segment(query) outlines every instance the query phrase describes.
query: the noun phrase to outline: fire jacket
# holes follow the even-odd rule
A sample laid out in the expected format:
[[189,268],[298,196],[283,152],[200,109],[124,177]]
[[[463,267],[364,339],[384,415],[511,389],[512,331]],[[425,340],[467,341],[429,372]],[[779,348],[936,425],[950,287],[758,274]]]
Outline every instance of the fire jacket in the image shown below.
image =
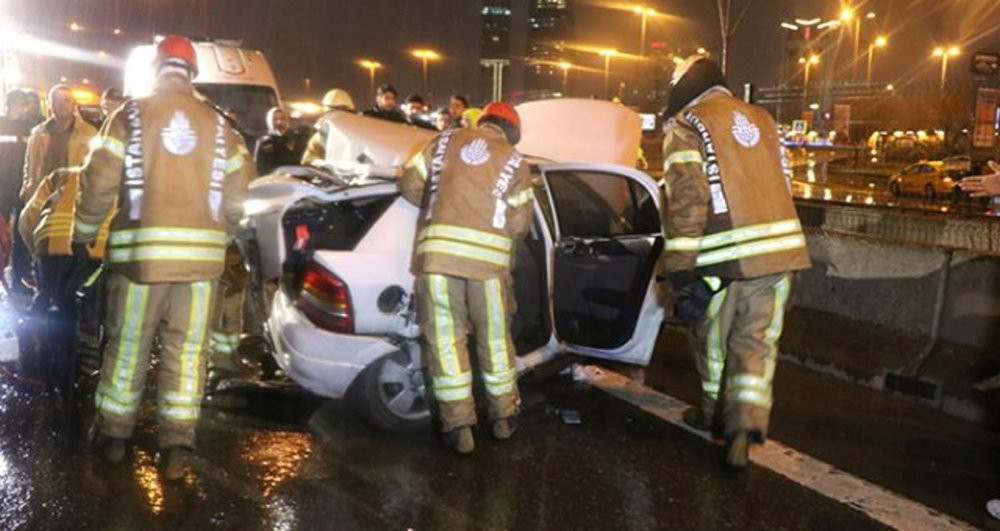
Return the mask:
[[187,282],[215,279],[222,275],[229,232],[234,232],[241,218],[252,168],[244,142],[219,113],[194,97],[191,82],[182,75],[168,73],[159,77],[151,97],[129,101],[110,116],[101,139],[81,173],[75,220],[74,240],[87,242],[94,238],[103,219],[117,202],[118,209],[112,220],[105,263],[110,271],[122,274],[137,283]]
[[486,280],[507,275],[511,270],[515,243],[529,230],[532,220],[534,194],[528,164],[507,140],[498,127],[489,124],[477,129],[456,129],[447,131],[436,138],[408,164],[399,183],[400,191],[407,200],[420,207],[420,211],[412,270],[414,274],[433,273],[475,280]]
[[[58,166],[54,167],[46,160],[49,144],[52,138],[51,130],[54,125],[54,119],[49,119],[33,129],[28,140],[25,161],[23,181],[20,192],[20,199],[26,202],[34,193],[37,186],[48,173],[55,170]],[[97,134],[97,130],[78,115],[75,115],[67,146],[66,167],[81,165],[90,150],[90,143]]]
[[736,99],[726,89],[714,88],[692,102],[668,123],[664,143],[664,177],[661,182],[663,225],[665,244],[663,261],[667,271],[695,271],[703,275],[728,279],[746,279],[808,268],[810,264],[805,238],[790,194],[790,173],[779,142],[777,125],[765,110]]
[[[72,254],[73,222],[80,167],[59,169],[45,177],[38,186],[18,218],[18,229],[23,240],[33,256],[68,256]],[[112,214],[110,211],[102,222],[95,241],[87,248],[90,258],[103,259]]]

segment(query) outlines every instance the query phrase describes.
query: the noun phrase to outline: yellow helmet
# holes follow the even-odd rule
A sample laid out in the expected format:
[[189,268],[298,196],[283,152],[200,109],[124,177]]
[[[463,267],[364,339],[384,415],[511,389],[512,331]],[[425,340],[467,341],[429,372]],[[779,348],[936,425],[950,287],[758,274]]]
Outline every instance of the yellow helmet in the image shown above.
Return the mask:
[[478,123],[479,119],[482,114],[482,109],[474,107],[471,107],[462,112],[462,118],[463,122],[467,128],[473,129],[478,127]]
[[325,94],[322,100],[322,105],[328,109],[343,110],[354,112],[355,106],[352,98],[345,90],[337,88],[339,89],[332,89]]

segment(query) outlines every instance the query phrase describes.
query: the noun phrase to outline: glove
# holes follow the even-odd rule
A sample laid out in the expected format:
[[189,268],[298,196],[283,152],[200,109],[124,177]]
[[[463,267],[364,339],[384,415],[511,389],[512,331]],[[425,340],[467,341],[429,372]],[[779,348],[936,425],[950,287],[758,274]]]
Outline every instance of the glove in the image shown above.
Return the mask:
[[686,326],[694,326],[703,321],[712,298],[729,284],[728,280],[718,280],[711,285],[702,277],[697,275],[692,271],[680,271],[670,275],[669,280],[675,297],[674,310],[674,315],[677,320]]

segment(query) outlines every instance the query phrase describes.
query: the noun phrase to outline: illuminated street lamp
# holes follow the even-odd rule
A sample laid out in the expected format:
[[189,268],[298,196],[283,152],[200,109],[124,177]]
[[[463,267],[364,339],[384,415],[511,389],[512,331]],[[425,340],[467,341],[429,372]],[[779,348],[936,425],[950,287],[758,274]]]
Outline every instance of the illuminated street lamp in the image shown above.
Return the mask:
[[845,27],[849,26],[852,21],[854,22],[853,26],[854,50],[852,65],[852,75],[853,79],[857,79],[857,68],[860,57],[861,24],[863,19],[874,20],[877,15],[873,12],[869,12],[863,17],[857,14],[853,8],[844,8],[839,15],[839,21],[843,23]]
[[818,54],[812,54],[807,57],[801,57],[798,62],[804,66],[804,76],[803,95],[803,99],[806,99],[808,95],[809,82],[811,69],[814,65],[818,65],[820,61]]
[[425,49],[412,50],[411,54],[416,58],[420,59],[422,63],[422,92],[426,95],[428,92],[428,65],[429,61],[434,61],[439,59],[440,55],[433,50]]
[[375,71],[383,67],[379,62],[366,59],[363,60],[359,61],[359,65],[368,70],[369,76],[369,82],[370,88],[369,93],[373,94],[375,90]]
[[564,98],[568,96],[568,79],[569,73],[573,66],[570,62],[563,61],[558,64],[558,66],[562,72],[562,84]]
[[75,21],[71,21],[68,25],[68,27],[71,31],[75,32],[79,32],[84,31],[85,28],[81,25]]
[[961,49],[957,46],[952,45],[947,47],[938,47],[934,49],[933,56],[941,58],[940,90],[943,92],[945,87],[949,57],[955,57],[961,54]]
[[607,100],[610,96],[610,92],[609,79],[611,58],[618,54],[617,50],[613,49],[602,49],[597,53],[604,57],[604,95]]
[[884,36],[878,36],[874,41],[869,44],[868,52],[867,71],[866,78],[869,83],[872,83],[873,71],[873,62],[874,52],[876,48],[885,48],[889,40]]
[[639,48],[640,53],[639,55],[644,57],[646,52],[646,38],[648,17],[657,15],[657,10],[643,6],[637,6],[639,5],[633,7],[633,12],[641,17],[640,45]]

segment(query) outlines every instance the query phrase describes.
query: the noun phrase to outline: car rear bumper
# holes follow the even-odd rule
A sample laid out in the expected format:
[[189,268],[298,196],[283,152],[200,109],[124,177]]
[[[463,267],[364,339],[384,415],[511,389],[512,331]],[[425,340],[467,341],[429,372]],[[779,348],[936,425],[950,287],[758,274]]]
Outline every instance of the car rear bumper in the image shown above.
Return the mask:
[[299,385],[316,394],[332,398],[342,398],[358,375],[369,365],[383,356],[399,349],[382,337],[338,334],[321,329],[312,324],[287,298],[283,293],[277,292],[275,296],[268,323],[275,348],[274,358],[283,371]]

